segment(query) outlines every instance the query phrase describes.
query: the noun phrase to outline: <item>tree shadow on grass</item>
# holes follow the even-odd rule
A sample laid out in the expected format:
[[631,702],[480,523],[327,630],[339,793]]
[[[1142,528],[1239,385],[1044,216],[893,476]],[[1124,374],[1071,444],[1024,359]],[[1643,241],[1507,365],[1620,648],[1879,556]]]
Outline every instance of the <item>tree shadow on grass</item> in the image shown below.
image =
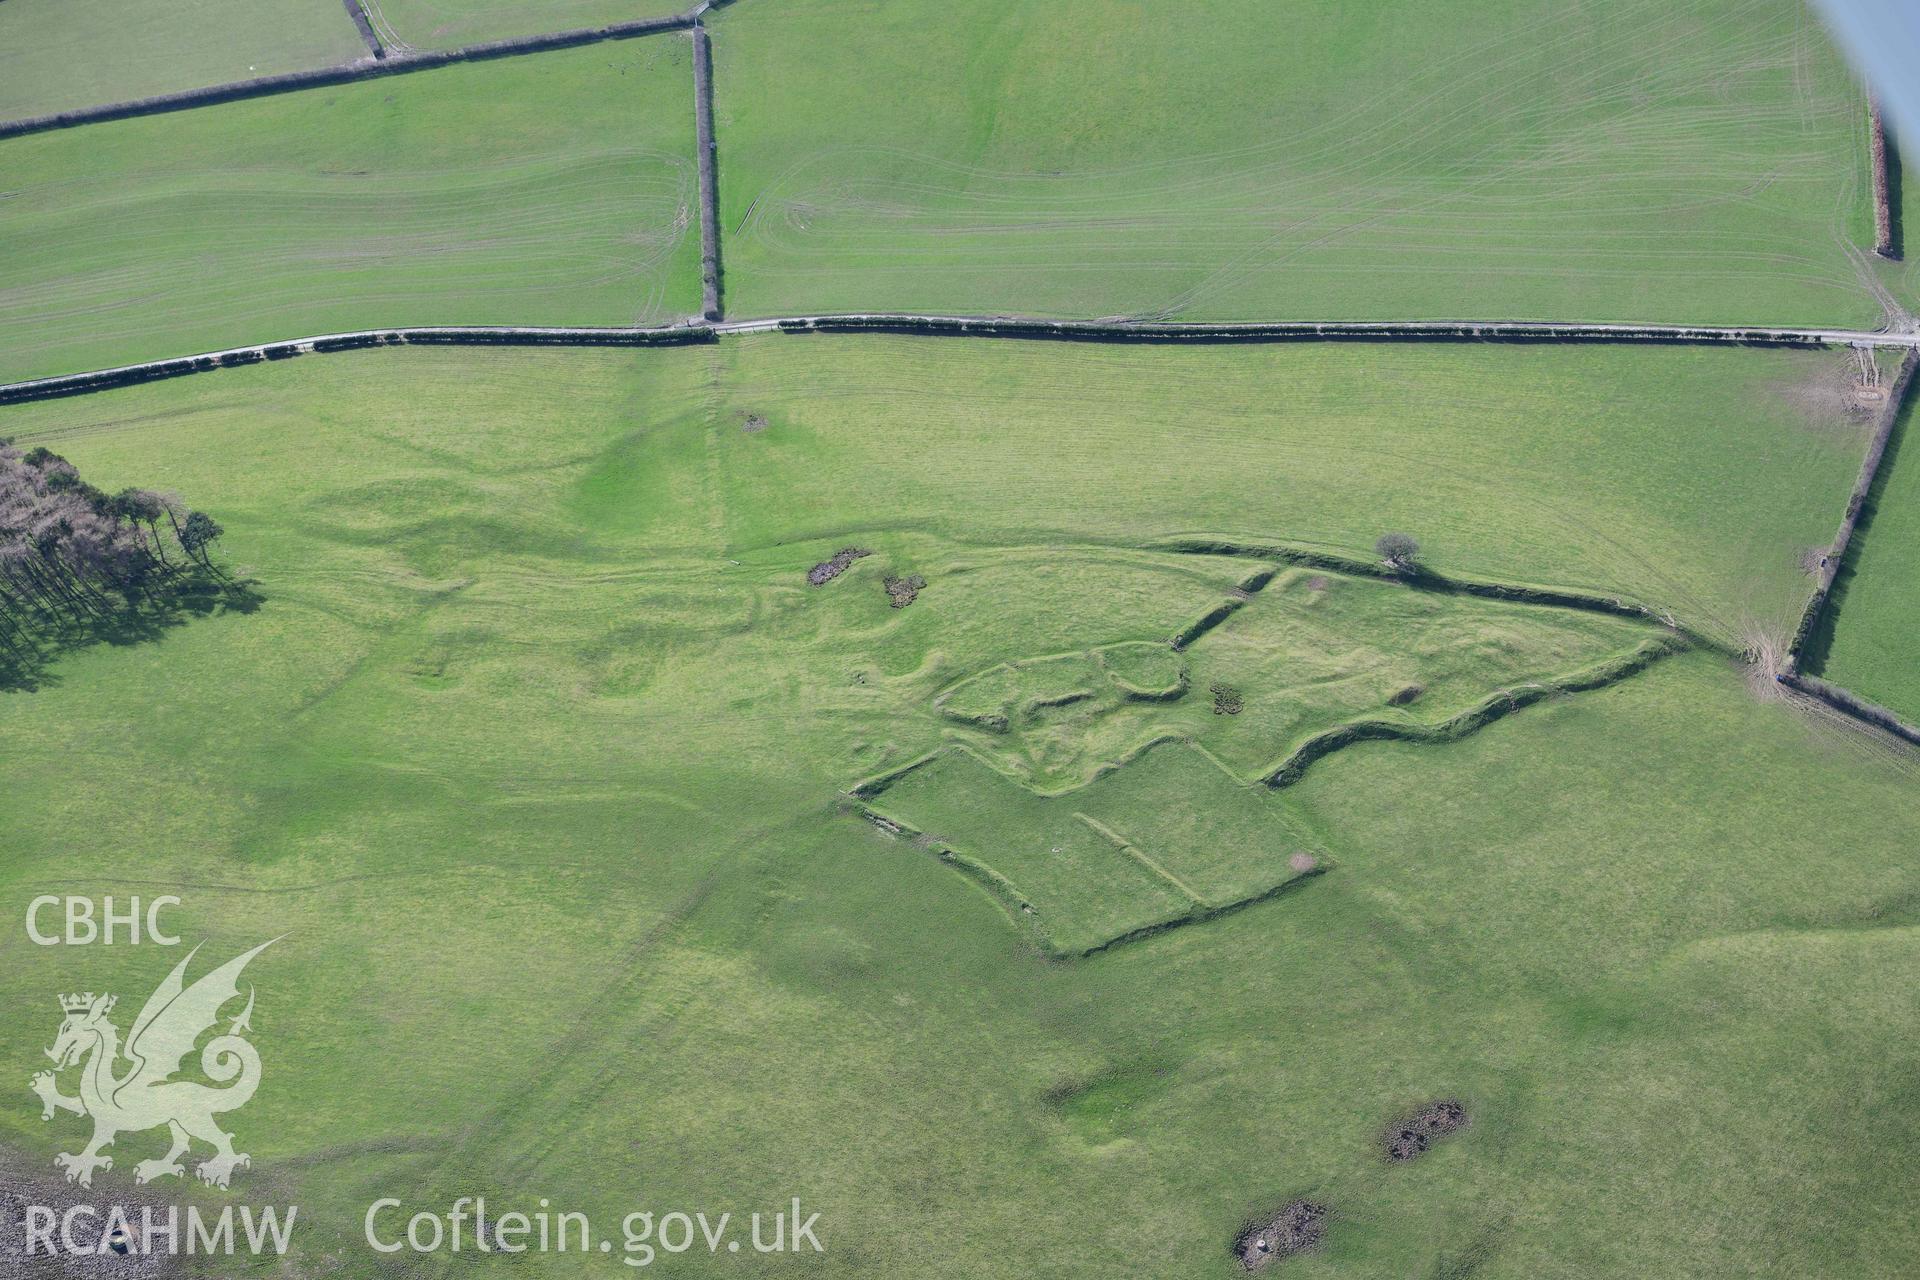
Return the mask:
[[66,654],[98,644],[125,647],[158,642],[171,630],[197,619],[232,613],[253,614],[265,600],[252,579],[236,580],[214,571],[197,570],[177,576],[162,589],[136,599],[114,613],[77,621],[69,619],[45,619],[24,648],[0,651],[0,693],[32,692],[61,682],[52,667]]

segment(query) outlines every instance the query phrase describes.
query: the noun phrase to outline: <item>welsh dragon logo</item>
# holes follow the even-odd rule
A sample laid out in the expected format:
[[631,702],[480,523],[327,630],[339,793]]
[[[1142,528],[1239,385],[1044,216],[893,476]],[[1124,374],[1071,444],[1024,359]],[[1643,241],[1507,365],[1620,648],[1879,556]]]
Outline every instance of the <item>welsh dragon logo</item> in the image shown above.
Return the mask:
[[[119,1029],[109,1018],[117,999],[112,995],[76,994],[59,998],[64,1017],[54,1044],[45,1052],[56,1066],[33,1075],[30,1086],[43,1102],[43,1121],[61,1110],[92,1118],[95,1132],[82,1152],[57,1154],[54,1161],[69,1181],[91,1187],[94,1171],[112,1169],[112,1159],[101,1153],[122,1133],[166,1126],[171,1136],[171,1147],[161,1158],[140,1160],[134,1168],[138,1184],[185,1173],[181,1159],[195,1140],[214,1147],[214,1154],[195,1168],[200,1181],[226,1189],[236,1168],[250,1165],[250,1156],[234,1150],[233,1135],[224,1131],[214,1117],[241,1107],[253,1097],[262,1075],[259,1054],[246,1037],[255,1001],[250,987],[245,1009],[201,1049],[200,1066],[206,1076],[224,1088],[173,1078],[202,1035],[217,1024],[221,1008],[239,995],[238,978],[270,940],[185,986],[184,975],[197,947],[171,971],[140,1009],[123,1046]],[[79,1065],[78,1097],[61,1093],[57,1074]]]

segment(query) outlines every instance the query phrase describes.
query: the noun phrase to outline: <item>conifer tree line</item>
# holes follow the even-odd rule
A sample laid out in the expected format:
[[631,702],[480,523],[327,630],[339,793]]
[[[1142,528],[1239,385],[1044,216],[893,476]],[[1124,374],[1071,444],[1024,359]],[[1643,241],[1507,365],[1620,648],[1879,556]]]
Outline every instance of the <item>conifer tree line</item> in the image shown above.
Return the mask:
[[0,439],[0,653],[31,651],[37,632],[47,626],[85,625],[140,606],[186,577],[224,577],[210,560],[209,549],[222,532],[218,522],[169,496],[131,487],[110,495],[85,481],[71,462],[41,446],[24,452]]

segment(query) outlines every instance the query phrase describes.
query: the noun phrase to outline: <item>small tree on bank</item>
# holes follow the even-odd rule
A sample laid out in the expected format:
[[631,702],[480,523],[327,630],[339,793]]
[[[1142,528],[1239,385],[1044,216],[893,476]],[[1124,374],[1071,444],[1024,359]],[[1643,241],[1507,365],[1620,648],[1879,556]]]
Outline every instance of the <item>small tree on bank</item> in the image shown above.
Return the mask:
[[166,555],[164,542],[158,526],[159,519],[167,510],[165,502],[160,496],[149,491],[127,487],[109,499],[109,513],[137,527],[144,525],[150,538],[153,551],[163,568],[170,570],[172,566]]
[[203,568],[211,570],[212,566],[206,549],[223,534],[224,529],[203,511],[191,511],[181,526],[178,537],[182,550],[200,563]]
[[1414,567],[1419,553],[1419,543],[1410,535],[1398,532],[1390,532],[1382,535],[1376,542],[1375,548],[1389,568],[1397,572],[1406,572]]

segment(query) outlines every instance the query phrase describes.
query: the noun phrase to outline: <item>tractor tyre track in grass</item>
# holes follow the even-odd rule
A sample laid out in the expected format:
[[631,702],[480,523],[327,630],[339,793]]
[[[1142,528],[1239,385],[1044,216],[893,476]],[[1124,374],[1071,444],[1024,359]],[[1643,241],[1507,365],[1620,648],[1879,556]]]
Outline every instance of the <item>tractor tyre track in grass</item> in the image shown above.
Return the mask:
[[[0,122],[0,140],[90,124],[160,114],[443,67],[464,62],[519,56],[688,29],[695,24],[692,16],[678,15],[592,28],[486,42],[448,50],[430,50],[384,55],[377,53],[359,61],[343,65],[256,78],[9,121]],[[347,0],[349,8],[359,12],[353,0]]]

